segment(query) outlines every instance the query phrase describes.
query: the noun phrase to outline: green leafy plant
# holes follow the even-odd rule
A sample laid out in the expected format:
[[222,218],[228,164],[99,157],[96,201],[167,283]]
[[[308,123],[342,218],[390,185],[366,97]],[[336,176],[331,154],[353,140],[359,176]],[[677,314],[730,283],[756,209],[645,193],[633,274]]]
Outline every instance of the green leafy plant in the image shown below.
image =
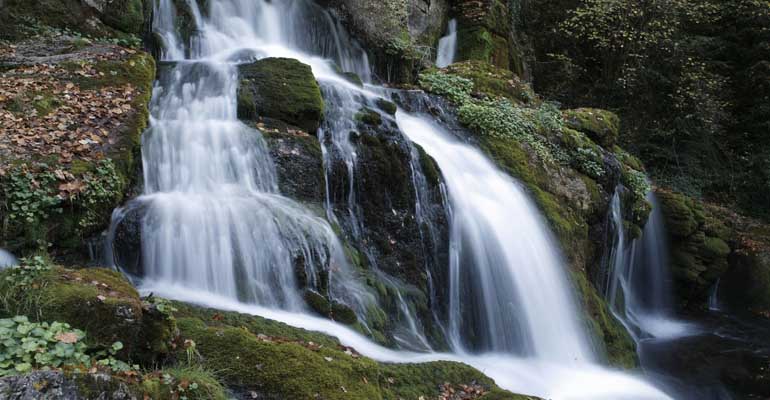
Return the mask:
[[94,172],[89,172],[84,175],[84,180],[86,184],[85,189],[76,196],[80,201],[80,205],[85,211],[79,223],[80,228],[84,230],[94,227],[100,222],[100,213],[103,209],[104,204],[112,204],[113,200],[121,195],[123,187],[122,182],[114,164],[111,160],[102,160],[97,165]]
[[24,289],[33,285],[41,275],[51,270],[50,264],[41,256],[34,256],[34,257],[22,259],[19,266],[12,267],[5,276],[5,280]]
[[66,323],[54,322],[50,324],[30,322],[26,316],[17,316],[13,318],[0,319],[0,376],[5,376],[28,372],[33,369],[41,369],[45,370],[69,366],[73,367],[87,365],[91,358],[86,353],[87,347],[83,340],[86,334],[78,329],[73,329]]
[[62,199],[58,195],[55,184],[58,180],[53,173],[49,172],[49,166],[40,162],[31,167],[23,164],[10,168],[3,180],[3,190],[5,206],[8,210],[8,218],[10,223],[15,224],[23,223],[28,224],[35,224],[47,218],[53,213],[62,211],[61,204]]
[[596,153],[592,148],[582,147],[577,149],[574,155],[574,163],[576,168],[594,179],[599,178],[605,175],[605,171],[601,159],[601,155]]
[[453,102],[459,105],[463,104],[470,99],[470,94],[473,89],[474,84],[471,80],[451,74],[446,74],[438,72],[425,73],[420,75],[419,80],[421,86],[431,93],[447,97]]

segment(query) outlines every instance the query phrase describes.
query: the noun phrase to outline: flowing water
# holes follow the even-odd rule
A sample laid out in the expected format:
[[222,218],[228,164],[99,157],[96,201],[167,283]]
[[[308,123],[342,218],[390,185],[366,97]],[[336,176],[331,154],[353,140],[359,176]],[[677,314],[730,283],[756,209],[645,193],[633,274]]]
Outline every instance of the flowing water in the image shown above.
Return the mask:
[[695,328],[690,324],[676,320],[673,316],[673,306],[671,282],[672,276],[669,265],[662,211],[654,194],[650,192],[647,199],[653,208],[640,238],[628,242],[623,224],[622,193],[618,187],[611,201],[611,220],[614,236],[609,259],[609,271],[607,285],[607,298],[613,313],[625,326],[635,341],[647,338],[670,339],[693,333]]
[[443,68],[453,63],[455,58],[457,47],[457,19],[451,19],[448,24],[447,30],[447,34],[440,39],[438,44],[436,66],[440,68]]
[[1,269],[13,266],[18,265],[18,261],[15,256],[11,253],[1,248],[0,249],[0,269]]
[[[553,399],[665,399],[669,397],[636,376],[606,369],[597,365],[557,249],[536,208],[519,185],[494,167],[479,151],[460,142],[427,118],[398,111],[397,122],[408,138],[423,146],[439,165],[446,181],[447,197],[451,209],[450,302],[448,331],[454,354],[387,350],[345,326],[307,314],[295,277],[296,260],[302,260],[308,277],[319,276],[318,270],[333,271],[329,279],[330,296],[361,310],[370,300],[348,265],[339,242],[326,220],[278,193],[274,169],[260,133],[237,120],[235,91],[238,79],[236,62],[276,56],[297,58],[311,66],[327,97],[352,95],[369,98],[378,92],[357,88],[336,73],[336,67],[355,72],[368,81],[368,63],[362,50],[340,30],[336,21],[311,1],[209,0],[207,10],[199,10],[194,1],[188,1],[197,28],[188,40],[174,28],[179,14],[170,0],[156,2],[154,28],[164,42],[163,59],[176,62],[161,77],[154,91],[151,122],[143,142],[145,193],[134,201],[147,210],[142,219],[143,291],[217,308],[257,314],[296,326],[330,333],[367,356],[387,362],[461,361],[479,368],[506,389]],[[329,127],[318,136],[332,135],[331,146],[340,147],[355,168],[355,150],[336,128]],[[354,200],[348,204],[355,218]],[[323,287],[310,279],[309,286]],[[324,144],[327,155],[332,147]]]

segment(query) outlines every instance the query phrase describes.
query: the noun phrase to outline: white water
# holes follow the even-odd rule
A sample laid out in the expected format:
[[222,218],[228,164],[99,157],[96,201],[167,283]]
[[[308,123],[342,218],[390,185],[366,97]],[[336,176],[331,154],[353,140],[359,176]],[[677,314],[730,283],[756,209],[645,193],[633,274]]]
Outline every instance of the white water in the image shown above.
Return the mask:
[[589,363],[579,365],[528,358],[522,358],[503,353],[491,353],[476,355],[460,353],[424,353],[393,350],[379,345],[347,327],[326,319],[308,315],[241,303],[228,298],[173,285],[145,285],[141,292],[228,311],[232,311],[259,316],[300,328],[321,332],[338,338],[343,345],[356,349],[360,354],[382,362],[403,363],[429,362],[442,360],[460,362],[473,366],[494,380],[498,386],[513,392],[534,395],[551,400],[663,400],[671,398],[644,381],[640,376],[611,370]]
[[[369,69],[364,56],[352,57],[341,35],[297,19],[315,8],[307,1],[211,0],[208,14],[194,8],[198,30],[189,47],[177,34],[169,40],[164,33],[174,33],[172,14],[160,15],[171,2],[161,1],[156,8],[156,25],[167,47],[164,53],[168,59],[184,59],[155,89],[151,127],[143,140],[146,192],[137,201],[145,203],[149,211],[143,219],[143,258],[145,275],[142,289],[159,295],[217,308],[254,314],[334,335],[366,356],[386,362],[417,362],[444,359],[465,362],[480,369],[508,390],[555,399],[664,399],[668,397],[637,377],[597,366],[582,328],[554,242],[523,191],[475,149],[457,142],[427,120],[399,113],[398,120],[403,130],[437,159],[447,181],[452,203],[452,273],[451,335],[456,354],[405,352],[384,348],[344,326],[307,314],[294,282],[294,258],[303,256],[311,277],[317,267],[332,270],[331,295],[360,309],[368,296],[359,291],[336,238],[327,223],[276,191],[275,174],[259,132],[237,121],[235,110],[236,60],[273,56],[293,57],[311,65],[317,78],[325,84],[372,96],[337,76],[325,57],[335,58],[346,70]],[[468,330],[478,329],[479,342],[463,337]],[[308,50],[324,57],[307,55]],[[483,354],[467,353],[479,349]]]
[[447,30],[447,34],[440,39],[438,44],[436,66],[440,68],[443,68],[453,63],[455,58],[457,47],[457,19],[451,19],[448,24]]
[[654,193],[650,192],[647,199],[652,204],[653,209],[642,233],[642,237],[628,243],[623,225],[621,196],[619,188],[613,196],[611,203],[611,219],[615,236],[610,257],[610,272],[608,276],[607,296],[612,312],[625,326],[636,342],[648,338],[671,339],[691,334],[696,330],[694,325],[678,320],[672,316],[673,308],[668,255],[663,224],[663,216]]
[[574,307],[570,286],[563,270],[561,257],[536,208],[518,184],[499,170],[477,150],[454,139],[440,128],[426,120],[399,112],[398,123],[411,140],[422,146],[436,161],[445,179],[453,212],[451,221],[450,300],[450,327],[451,339],[457,349],[466,349],[463,332],[474,329],[482,337],[478,347],[484,350],[511,352],[567,363],[592,361],[593,356]]
[[18,265],[18,261],[15,256],[11,253],[1,248],[0,249],[0,269],[1,269],[13,266]]

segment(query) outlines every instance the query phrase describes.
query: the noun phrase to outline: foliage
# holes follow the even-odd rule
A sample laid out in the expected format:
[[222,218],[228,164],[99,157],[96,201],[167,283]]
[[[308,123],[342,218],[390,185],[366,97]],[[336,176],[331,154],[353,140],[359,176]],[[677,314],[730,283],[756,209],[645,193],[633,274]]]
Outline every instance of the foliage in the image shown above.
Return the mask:
[[30,322],[25,316],[17,316],[11,319],[0,319],[0,376],[5,376],[28,372],[33,369],[45,369],[58,368],[64,366],[78,366],[87,364],[91,358],[86,354],[86,344],[82,341],[86,334],[79,330],[73,330],[68,324],[56,322],[49,324],[45,322],[41,323]]
[[10,269],[5,277],[5,280],[19,287],[23,290],[29,289],[38,279],[41,275],[51,270],[50,264],[41,256],[35,256],[31,258],[24,258],[20,261],[20,265],[10,268]]
[[122,195],[123,185],[120,177],[116,170],[115,165],[110,159],[102,160],[97,164],[93,173],[89,172],[84,175],[85,187],[82,193],[77,195],[80,205],[84,210],[84,214],[78,222],[81,229],[88,229],[98,225],[101,222],[100,213],[106,203],[110,207],[114,200]]
[[453,74],[446,74],[438,72],[430,72],[419,75],[419,82],[422,87],[429,92],[439,95],[448,97],[452,101],[457,104],[463,104],[470,99],[470,94],[473,89],[474,85],[473,81]]
[[6,173],[3,190],[4,205],[8,212],[9,223],[35,224],[47,218],[53,213],[62,213],[61,198],[55,188],[56,176],[50,171],[47,164],[39,163],[32,166],[24,164],[13,166]]
[[601,155],[597,154],[592,148],[586,147],[582,147],[577,149],[574,155],[573,161],[577,169],[585,173],[592,178],[597,179],[605,175],[605,171],[601,161]]
[[131,366],[112,357],[123,348],[122,342],[115,342],[108,350],[89,355],[89,350],[85,340],[86,335],[83,331],[71,328],[70,324],[59,322],[30,322],[26,316],[16,316],[12,318],[0,319],[0,376],[12,375],[29,372],[34,369],[41,369],[46,370],[67,367],[89,367],[93,362],[97,365],[107,368],[114,372],[124,372],[134,370],[137,366]]
[[651,186],[645,173],[628,168],[623,175],[623,181],[622,183],[634,193],[635,197],[644,199],[651,190]]

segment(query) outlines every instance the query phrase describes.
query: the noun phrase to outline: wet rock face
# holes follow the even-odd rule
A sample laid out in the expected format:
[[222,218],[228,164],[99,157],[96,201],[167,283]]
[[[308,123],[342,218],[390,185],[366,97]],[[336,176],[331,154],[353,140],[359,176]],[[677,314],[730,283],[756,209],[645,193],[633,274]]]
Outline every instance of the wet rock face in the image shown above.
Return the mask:
[[321,148],[317,138],[312,136],[296,133],[285,133],[278,131],[268,131],[263,133],[277,172],[279,189],[282,194],[300,202],[316,205],[322,208],[325,198],[325,185],[323,173],[323,164]]
[[273,118],[298,127],[310,133],[316,132],[323,118],[324,104],[318,84],[313,76],[311,67],[293,59],[279,58],[267,58],[239,67],[241,83],[238,89],[238,118],[246,120],[254,120],[260,117]]
[[728,255],[732,252],[728,243],[734,239],[734,233],[726,225],[701,203],[682,194],[658,190],[657,195],[660,200],[670,241],[671,263],[674,276],[677,297],[681,307],[692,308],[704,305],[712,287],[718,278],[728,270]]

